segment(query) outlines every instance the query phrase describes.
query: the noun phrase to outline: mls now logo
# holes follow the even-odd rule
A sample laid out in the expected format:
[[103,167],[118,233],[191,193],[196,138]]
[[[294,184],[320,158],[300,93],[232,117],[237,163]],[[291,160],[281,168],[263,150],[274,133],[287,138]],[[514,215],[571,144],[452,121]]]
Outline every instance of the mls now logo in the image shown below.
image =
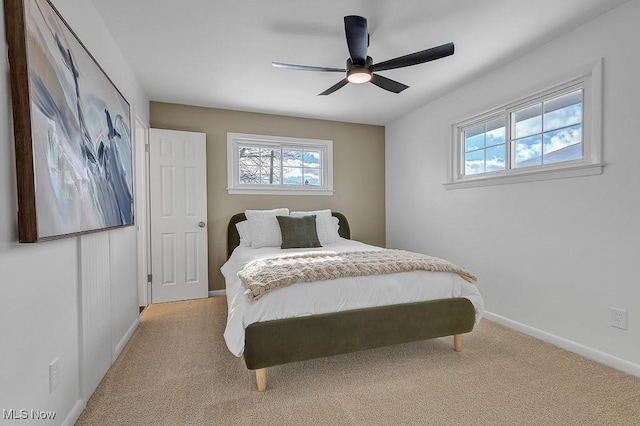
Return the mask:
[[52,411],[44,411],[32,409],[3,409],[3,413],[2,418],[5,420],[51,420],[55,419],[56,413]]

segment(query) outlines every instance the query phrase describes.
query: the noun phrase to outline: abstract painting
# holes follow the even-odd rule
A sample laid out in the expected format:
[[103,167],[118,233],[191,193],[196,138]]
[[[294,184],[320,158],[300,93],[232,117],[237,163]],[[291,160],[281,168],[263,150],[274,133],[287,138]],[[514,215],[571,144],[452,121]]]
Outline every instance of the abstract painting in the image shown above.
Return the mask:
[[4,0],[7,40],[9,50],[18,193],[18,237],[21,242],[37,242],[134,224],[131,124],[129,104],[51,3],[46,0]]

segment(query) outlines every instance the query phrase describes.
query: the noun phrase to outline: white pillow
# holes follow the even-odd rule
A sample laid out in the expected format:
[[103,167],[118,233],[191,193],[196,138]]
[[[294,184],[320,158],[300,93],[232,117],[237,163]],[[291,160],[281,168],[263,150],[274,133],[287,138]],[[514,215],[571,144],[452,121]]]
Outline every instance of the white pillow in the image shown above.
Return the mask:
[[244,247],[250,247],[252,240],[249,223],[246,219],[243,221],[239,222],[235,225],[239,235],[240,239],[239,246]]
[[327,244],[337,243],[340,237],[338,231],[339,227],[338,223],[339,223],[338,219],[332,216],[331,210],[327,209],[327,210],[310,211],[304,212],[291,212],[289,216],[299,217],[311,215],[316,215],[316,227],[319,241],[323,246]]
[[249,228],[251,239],[251,247],[259,248],[260,247],[280,247],[282,243],[280,227],[278,222],[275,216],[288,216],[289,212],[288,208],[280,208],[271,210],[246,210],[245,213],[249,224]]

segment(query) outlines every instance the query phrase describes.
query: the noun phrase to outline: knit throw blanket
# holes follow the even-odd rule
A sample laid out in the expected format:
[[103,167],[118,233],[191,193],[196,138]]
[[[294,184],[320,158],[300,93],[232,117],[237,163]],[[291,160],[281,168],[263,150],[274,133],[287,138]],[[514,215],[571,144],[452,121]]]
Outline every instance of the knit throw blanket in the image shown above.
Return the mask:
[[448,272],[456,273],[465,280],[471,283],[476,282],[476,277],[460,267],[445,260],[422,254],[392,249],[383,249],[374,251],[332,252],[316,252],[256,260],[246,265],[238,274],[246,289],[246,293],[251,302],[256,301],[270,291],[296,283],[329,280],[345,277],[352,277],[415,271],[418,270]]

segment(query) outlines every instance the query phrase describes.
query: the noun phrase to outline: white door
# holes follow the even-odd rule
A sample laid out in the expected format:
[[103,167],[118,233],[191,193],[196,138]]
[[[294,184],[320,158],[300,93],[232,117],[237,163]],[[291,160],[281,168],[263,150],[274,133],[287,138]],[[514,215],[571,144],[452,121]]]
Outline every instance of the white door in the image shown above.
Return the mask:
[[150,129],[150,171],[152,278],[152,302],[157,303],[198,298],[208,297],[208,264],[207,241],[206,138],[204,133],[198,133],[156,129]]

